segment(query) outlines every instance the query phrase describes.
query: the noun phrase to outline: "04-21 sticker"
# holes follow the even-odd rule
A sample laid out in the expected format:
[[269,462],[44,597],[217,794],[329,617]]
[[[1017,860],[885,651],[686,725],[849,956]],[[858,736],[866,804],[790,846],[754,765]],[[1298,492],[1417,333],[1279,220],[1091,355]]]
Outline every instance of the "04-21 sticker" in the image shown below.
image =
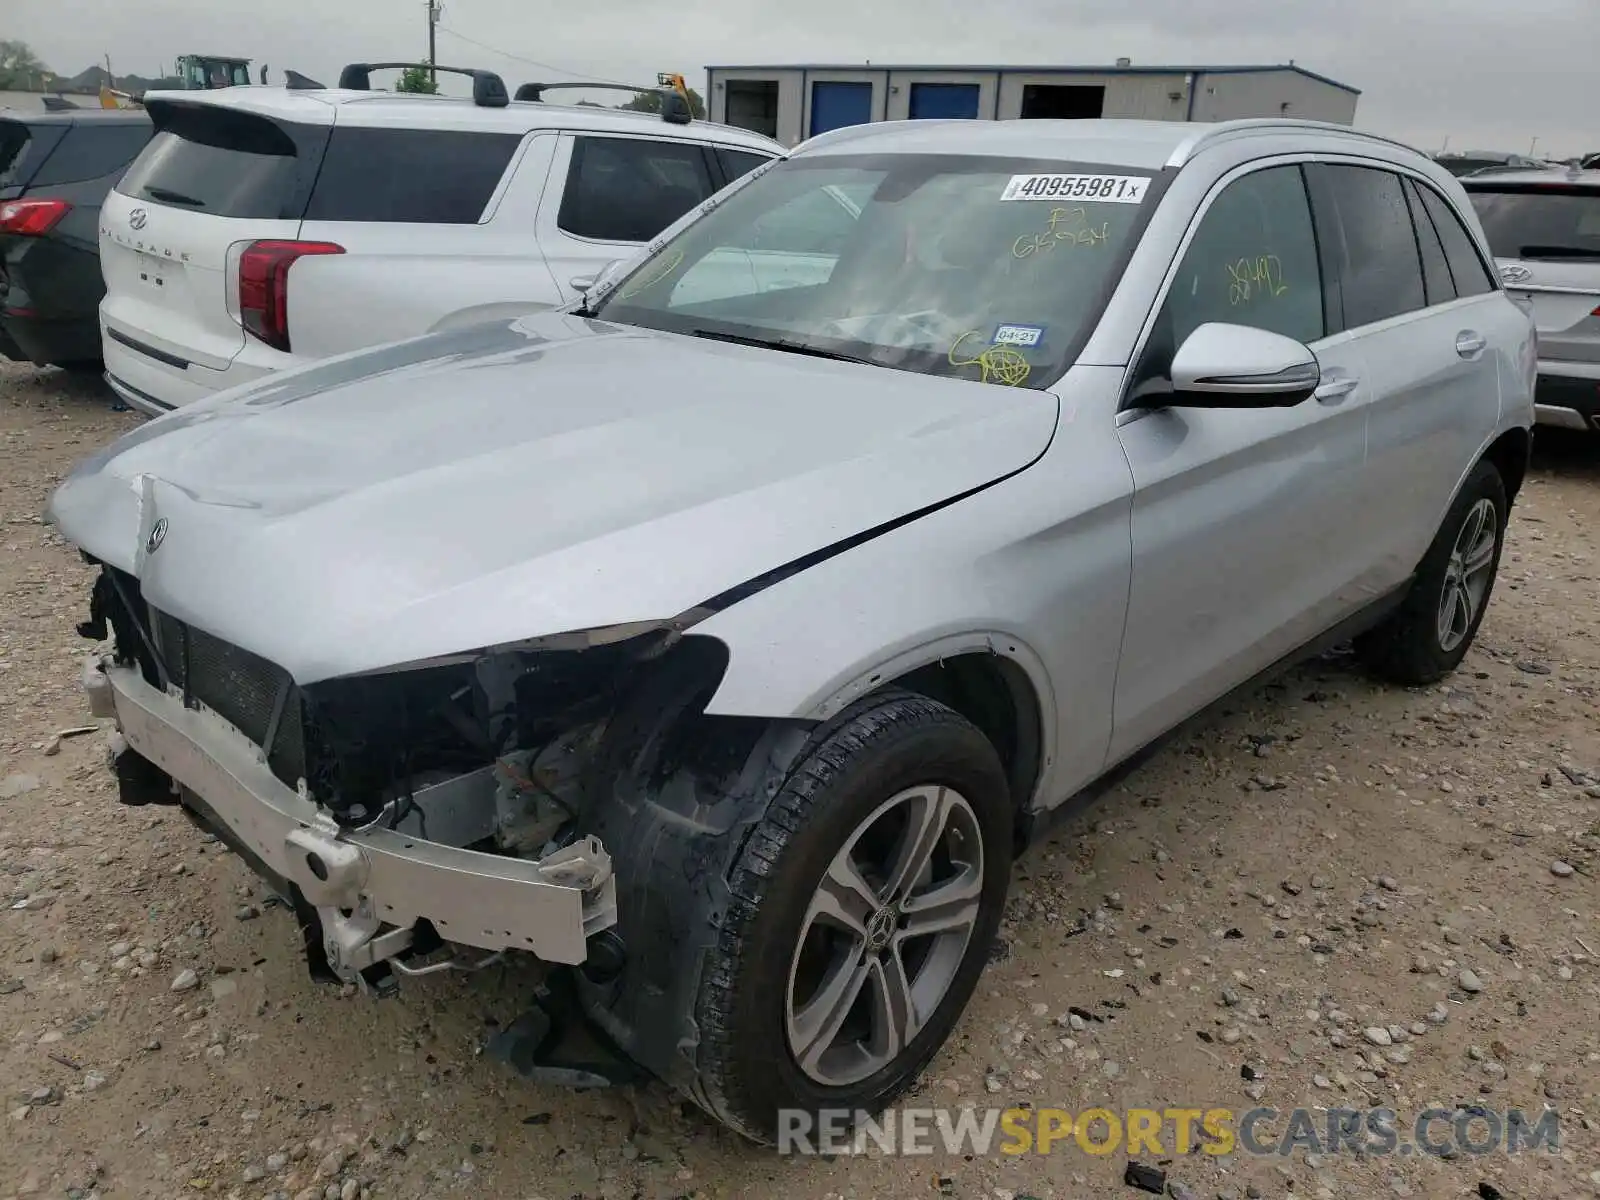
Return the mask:
[[1042,200],[1074,200],[1134,204],[1142,202],[1150,181],[1148,177],[1101,174],[1022,174],[1012,176],[999,197],[1003,201]]

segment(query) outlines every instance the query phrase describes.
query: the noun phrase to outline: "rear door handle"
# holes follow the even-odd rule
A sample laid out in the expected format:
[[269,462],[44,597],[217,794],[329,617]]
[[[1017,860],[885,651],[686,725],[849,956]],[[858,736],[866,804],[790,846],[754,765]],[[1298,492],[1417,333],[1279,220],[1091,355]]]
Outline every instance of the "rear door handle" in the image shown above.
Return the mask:
[[1473,358],[1484,350],[1487,344],[1486,338],[1482,335],[1472,331],[1465,331],[1458,334],[1455,344],[1457,354],[1464,358]]
[[1352,375],[1334,374],[1325,376],[1314,392],[1314,398],[1320,403],[1332,405],[1343,402],[1359,385],[1359,379]]

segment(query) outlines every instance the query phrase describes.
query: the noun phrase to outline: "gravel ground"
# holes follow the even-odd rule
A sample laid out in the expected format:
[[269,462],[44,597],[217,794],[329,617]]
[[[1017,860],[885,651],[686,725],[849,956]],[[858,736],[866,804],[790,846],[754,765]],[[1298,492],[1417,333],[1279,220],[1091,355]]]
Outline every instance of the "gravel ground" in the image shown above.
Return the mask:
[[[1403,1124],[1428,1105],[1560,1112],[1559,1154],[1174,1156],[1163,1162],[1171,1197],[1575,1197],[1600,1195],[1600,883],[1600,442],[1541,436],[1489,616],[1462,670],[1441,687],[1415,691],[1379,688],[1331,657],[1226,704],[1080,813],[1019,865],[1001,945],[968,1015],[909,1103],[950,1106],[1396,1108]],[[309,983],[288,914],[268,904],[242,863],[172,812],[120,808],[75,688],[89,571],[38,518],[51,487],[72,462],[140,420],[114,411],[96,383],[5,365],[0,374],[0,1100],[0,1196],[483,1197],[852,1197],[1132,1198],[1125,1153],[965,1156],[786,1158],[742,1144],[659,1087],[582,1093],[531,1086],[478,1054],[485,1037],[515,1017],[528,984],[513,973],[411,982],[396,1000],[378,1002]]]

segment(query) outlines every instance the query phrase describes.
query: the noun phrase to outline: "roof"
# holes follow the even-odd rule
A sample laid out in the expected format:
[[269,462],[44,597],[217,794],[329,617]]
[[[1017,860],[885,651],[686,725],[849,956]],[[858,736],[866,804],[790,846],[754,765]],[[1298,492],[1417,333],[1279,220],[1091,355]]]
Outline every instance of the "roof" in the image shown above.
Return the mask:
[[1484,190],[1500,188],[1509,185],[1520,187],[1546,185],[1600,189],[1600,169],[1578,169],[1563,167],[1499,170],[1460,177],[1459,181],[1466,190]]
[[767,152],[786,152],[780,143],[757,133],[703,120],[677,126],[663,121],[659,114],[594,106],[512,101],[504,107],[480,107],[469,97],[338,89],[288,89],[281,86],[251,85],[212,90],[149,92],[144,98],[146,105],[191,104],[238,109],[284,120],[326,125],[339,121],[350,124],[493,130],[522,133],[538,129],[583,129],[627,133],[649,132],[654,136],[710,142]]
[[38,110],[0,107],[0,120],[22,121],[30,125],[66,125],[88,123],[120,123],[149,122],[149,115],[143,109],[104,109],[97,107],[87,107],[57,111],[46,110],[41,106]]
[[1155,171],[1168,166],[1180,166],[1209,145],[1237,137],[1292,134],[1296,139],[1363,143],[1405,153],[1426,162],[1426,157],[1408,147],[1343,126],[1279,118],[1255,118],[1215,123],[1112,119],[971,121],[958,119],[890,122],[851,126],[825,133],[803,142],[792,153],[795,158],[816,154],[885,153],[946,153],[1056,159],[1064,162],[1105,163]]
[[824,71],[996,74],[1189,75],[1226,75],[1292,72],[1358,96],[1359,89],[1293,63],[1280,64],[1178,65],[1038,65],[894,64],[870,63],[816,64],[719,65],[706,67],[707,72],[765,72],[789,70]]

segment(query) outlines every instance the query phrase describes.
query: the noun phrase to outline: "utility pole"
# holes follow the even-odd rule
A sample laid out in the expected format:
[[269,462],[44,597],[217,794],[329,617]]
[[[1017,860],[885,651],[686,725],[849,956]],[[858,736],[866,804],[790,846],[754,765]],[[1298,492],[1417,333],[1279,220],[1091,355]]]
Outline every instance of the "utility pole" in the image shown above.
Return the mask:
[[437,84],[436,59],[436,34],[440,11],[438,0],[427,0],[428,26],[428,59],[430,71],[430,80],[436,88]]

